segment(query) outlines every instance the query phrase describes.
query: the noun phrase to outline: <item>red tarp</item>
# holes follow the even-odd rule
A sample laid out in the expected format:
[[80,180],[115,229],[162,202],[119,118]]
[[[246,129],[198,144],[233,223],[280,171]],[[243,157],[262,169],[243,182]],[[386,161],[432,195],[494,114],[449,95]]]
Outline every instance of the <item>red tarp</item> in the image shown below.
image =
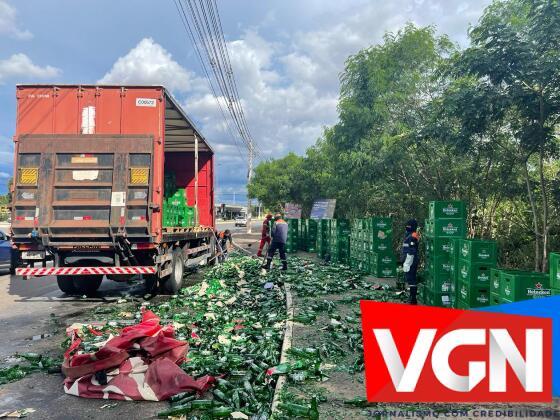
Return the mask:
[[81,340],[74,330],[72,334],[72,344],[65,354],[62,370],[66,376],[64,387],[66,393],[82,397],[125,400],[147,400],[156,401],[165,400],[174,395],[189,390],[194,390],[203,393],[213,384],[215,378],[207,376],[195,379],[183,371],[178,365],[184,361],[188,348],[188,343],[174,338],[174,330],[172,326],[161,326],[159,318],[152,311],[144,310],[140,323],[123,329],[120,335],[110,339],[97,352],[88,354],[72,354],[80,348]]

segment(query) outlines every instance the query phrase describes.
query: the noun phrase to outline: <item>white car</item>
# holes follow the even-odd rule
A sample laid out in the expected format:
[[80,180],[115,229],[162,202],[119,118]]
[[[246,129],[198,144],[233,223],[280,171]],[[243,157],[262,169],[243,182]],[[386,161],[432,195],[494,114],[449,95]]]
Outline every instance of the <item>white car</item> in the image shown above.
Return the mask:
[[247,221],[246,216],[239,216],[235,218],[235,227],[241,226],[242,227],[246,227],[247,225]]

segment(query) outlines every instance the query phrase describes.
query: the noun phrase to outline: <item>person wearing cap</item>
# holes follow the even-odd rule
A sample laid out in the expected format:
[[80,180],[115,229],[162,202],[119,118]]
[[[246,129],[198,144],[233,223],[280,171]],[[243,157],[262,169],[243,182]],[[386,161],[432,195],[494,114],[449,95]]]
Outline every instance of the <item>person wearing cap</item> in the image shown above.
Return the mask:
[[264,246],[266,244],[270,245],[271,240],[272,214],[268,213],[265,218],[263,222],[261,233],[261,238],[259,248],[257,254],[258,257],[261,257]]
[[416,219],[411,219],[405,224],[406,231],[401,252],[401,260],[403,264],[403,268],[405,279],[410,289],[409,304],[417,305],[417,280],[416,276],[419,262],[418,245],[419,247],[419,235],[417,232],[418,225]]
[[261,267],[269,271],[271,266],[272,260],[277,250],[279,251],[280,257],[282,264],[282,270],[287,270],[286,244],[288,233],[288,224],[282,218],[282,214],[276,214],[274,218],[274,224],[271,231],[272,240],[268,251],[266,264]]

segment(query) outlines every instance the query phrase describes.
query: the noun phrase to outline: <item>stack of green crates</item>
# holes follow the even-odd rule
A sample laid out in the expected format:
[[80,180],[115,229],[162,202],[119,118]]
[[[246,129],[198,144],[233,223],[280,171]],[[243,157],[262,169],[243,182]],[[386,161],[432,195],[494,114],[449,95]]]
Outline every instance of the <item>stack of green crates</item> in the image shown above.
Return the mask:
[[299,245],[299,231],[300,219],[291,218],[287,219],[288,229],[288,234],[286,246],[286,252],[293,253],[298,251]]
[[392,219],[387,217],[372,217],[367,219],[365,223],[368,234],[366,238],[367,242],[366,246],[369,250],[371,254],[369,265],[370,273],[379,278],[388,278],[396,276],[396,259],[392,247],[393,236],[392,229]]
[[425,244],[426,250],[425,273],[425,284],[423,288],[423,302],[431,306],[450,307],[455,306],[456,290],[456,282],[455,278],[458,253],[457,241],[466,237],[466,204],[461,201],[432,201],[429,205],[429,217],[425,222]]
[[331,219],[329,237],[329,254],[333,263],[347,264],[349,262],[350,252],[350,222],[346,219]]
[[518,301],[550,296],[554,294],[553,289],[551,289],[551,280],[552,274],[519,270],[503,269],[493,268],[490,274],[490,305],[496,305],[510,303]]
[[185,188],[179,188],[171,195],[164,198],[163,205],[163,223],[164,227],[187,227],[194,226],[195,222],[195,208],[187,205]]
[[495,241],[489,240],[480,240],[471,239],[467,240],[460,240],[456,242],[458,249],[458,263],[455,267],[457,280],[457,307],[464,309],[487,306],[491,304],[492,269],[495,269],[497,265],[497,245]]
[[549,256],[550,278],[551,296],[560,296],[560,254],[556,253],[550,253]]
[[328,252],[328,240],[329,236],[328,236],[330,228],[330,219],[321,219],[317,221],[317,234],[316,249],[317,253],[320,258],[324,258]]
[[349,262],[352,267],[356,268],[380,278],[396,277],[396,259],[392,249],[392,219],[385,217],[371,217],[363,219],[356,219],[352,221],[350,239],[350,258]]
[[317,243],[317,239],[318,221],[314,219],[306,219],[306,246],[304,250],[308,252],[316,252]]

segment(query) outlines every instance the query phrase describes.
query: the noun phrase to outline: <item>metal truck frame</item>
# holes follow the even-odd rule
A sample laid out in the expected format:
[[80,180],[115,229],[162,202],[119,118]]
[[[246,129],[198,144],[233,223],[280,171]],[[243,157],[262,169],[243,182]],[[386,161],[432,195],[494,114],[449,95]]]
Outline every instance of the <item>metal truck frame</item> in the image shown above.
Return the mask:
[[[151,292],[158,283],[163,292],[176,293],[182,286],[185,267],[206,263],[214,259],[216,248],[214,221],[214,183],[213,150],[172,96],[161,86],[21,85],[17,87],[18,108],[15,141],[14,180],[12,195],[12,240],[20,255],[21,265],[14,271],[25,279],[35,276],[55,275],[60,289],[67,294],[94,292],[98,289],[104,276],[115,281],[124,281],[141,274]],[[163,226],[164,175],[166,171],[176,173],[178,186],[186,189],[188,205],[195,206],[195,226]]]

